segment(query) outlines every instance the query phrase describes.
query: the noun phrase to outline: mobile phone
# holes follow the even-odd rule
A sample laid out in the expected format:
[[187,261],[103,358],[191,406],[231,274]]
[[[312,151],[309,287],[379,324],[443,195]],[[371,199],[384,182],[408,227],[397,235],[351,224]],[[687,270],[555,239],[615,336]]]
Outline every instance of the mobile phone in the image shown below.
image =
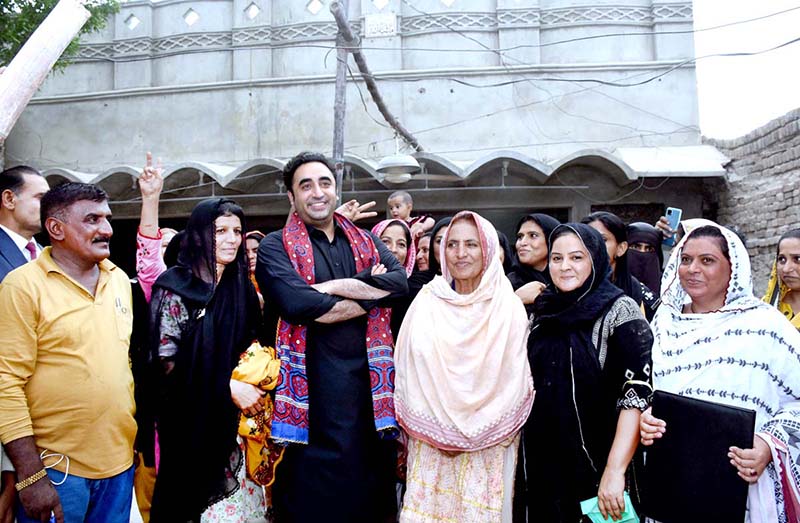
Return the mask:
[[665,215],[667,219],[669,226],[673,231],[673,235],[664,239],[663,244],[669,247],[673,247],[676,243],[677,230],[681,220],[682,214],[682,209],[673,207],[667,207]]

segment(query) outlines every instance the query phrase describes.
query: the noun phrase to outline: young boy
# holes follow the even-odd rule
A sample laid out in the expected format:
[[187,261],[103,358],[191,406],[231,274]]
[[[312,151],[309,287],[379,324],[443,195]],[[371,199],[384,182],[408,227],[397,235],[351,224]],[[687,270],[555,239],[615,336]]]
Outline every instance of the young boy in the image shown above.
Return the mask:
[[415,241],[426,232],[432,229],[435,223],[432,217],[425,215],[411,218],[411,213],[413,209],[413,200],[410,194],[405,191],[396,191],[390,195],[387,201],[388,209],[392,219],[399,219],[405,221],[409,226],[411,230],[413,240]]

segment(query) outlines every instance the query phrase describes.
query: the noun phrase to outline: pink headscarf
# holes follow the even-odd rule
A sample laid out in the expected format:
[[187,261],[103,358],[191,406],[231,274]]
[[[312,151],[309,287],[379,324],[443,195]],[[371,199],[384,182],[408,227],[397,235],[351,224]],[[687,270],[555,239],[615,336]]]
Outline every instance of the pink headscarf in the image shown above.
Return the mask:
[[438,276],[421,290],[409,309],[400,330],[395,350],[395,405],[398,422],[412,436],[442,450],[453,451],[478,451],[501,443],[518,432],[528,417],[534,398],[533,382],[527,356],[528,320],[524,307],[505,276],[498,254],[500,248],[496,230],[490,222],[470,211],[462,211],[454,217],[452,224],[466,218],[476,224],[483,252],[483,271],[477,288],[469,294],[459,294],[451,287],[452,277],[447,267],[445,252],[449,230],[443,238],[441,253],[443,276]]
[[380,238],[384,231],[391,225],[399,225],[403,227],[406,232],[407,237],[409,241],[406,259],[404,265],[407,275],[410,276],[414,269],[416,261],[416,247],[412,238],[410,230],[407,224],[403,220],[395,219],[388,219],[380,222],[373,227],[371,231],[372,233]]

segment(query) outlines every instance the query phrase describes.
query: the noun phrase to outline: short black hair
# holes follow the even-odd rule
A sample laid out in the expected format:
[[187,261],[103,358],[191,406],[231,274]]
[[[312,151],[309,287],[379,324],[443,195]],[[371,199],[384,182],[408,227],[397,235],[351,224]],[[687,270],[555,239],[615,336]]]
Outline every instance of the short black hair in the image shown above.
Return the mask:
[[23,165],[19,165],[5,170],[0,173],[0,195],[6,190],[10,190],[18,195],[25,182],[24,175],[32,175],[41,176],[41,173],[37,170],[29,166]]
[[691,240],[698,238],[709,238],[715,241],[726,259],[730,262],[730,257],[728,243],[727,239],[718,227],[710,225],[705,225],[695,229],[688,234],[684,244]]
[[778,254],[780,251],[780,246],[781,242],[787,239],[800,239],[800,228],[797,228],[786,231],[779,239],[777,244]]
[[103,189],[96,185],[92,184],[73,182],[67,182],[50,189],[42,198],[40,206],[40,217],[42,228],[45,229],[45,223],[48,217],[55,217],[62,220],[65,219],[63,215],[65,210],[78,201],[84,201],[103,202],[108,201],[108,195]]
[[597,221],[601,222],[613,235],[617,243],[626,242],[628,241],[627,234],[627,228],[624,222],[615,214],[605,211],[596,211],[583,218],[580,222],[587,225]]
[[288,160],[283,169],[283,181],[288,193],[292,191],[293,178],[296,171],[299,167],[305,164],[314,162],[323,163],[333,174],[334,170],[334,166],[331,160],[322,153],[307,151],[300,153]]

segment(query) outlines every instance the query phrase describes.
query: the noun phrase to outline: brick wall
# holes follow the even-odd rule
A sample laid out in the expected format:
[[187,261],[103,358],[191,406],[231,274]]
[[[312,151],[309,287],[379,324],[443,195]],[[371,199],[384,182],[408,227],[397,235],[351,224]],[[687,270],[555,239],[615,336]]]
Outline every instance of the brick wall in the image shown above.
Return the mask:
[[720,140],[706,139],[705,142],[715,146],[732,160],[728,167],[728,178],[719,194],[718,222],[722,224],[736,224],[745,233],[753,267],[754,285],[758,296],[764,293],[776,250],[778,237],[788,229],[800,227],[800,109],[796,109],[744,136],[730,140]]

